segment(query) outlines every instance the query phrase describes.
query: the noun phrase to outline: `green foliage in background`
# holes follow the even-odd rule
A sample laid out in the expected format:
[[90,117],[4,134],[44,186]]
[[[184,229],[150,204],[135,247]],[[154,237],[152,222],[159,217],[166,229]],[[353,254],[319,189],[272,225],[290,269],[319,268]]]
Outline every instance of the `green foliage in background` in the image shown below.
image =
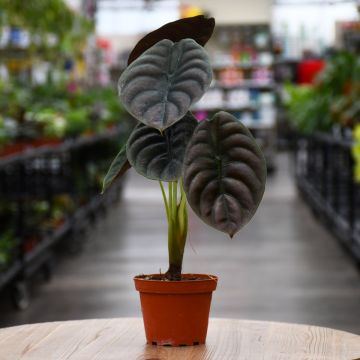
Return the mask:
[[0,0],[0,6],[2,13],[2,24],[6,23],[35,32],[42,33],[53,33],[62,36],[73,24],[74,15],[66,5],[63,0],[37,0],[33,1],[13,0]]
[[285,89],[287,93],[288,97],[287,105],[290,119],[296,128],[302,132],[309,134],[318,131],[328,131],[332,125],[331,119],[325,114],[328,112],[328,108],[330,104],[330,97],[327,95],[318,96],[315,88],[308,86],[302,86],[286,85]]
[[12,231],[11,230],[7,230],[6,232],[1,233],[0,238],[0,270],[6,268],[11,262],[13,258],[14,254],[14,249],[16,246],[16,240]]
[[355,165],[354,166],[354,177],[356,182],[360,183],[360,124],[359,124],[354,127],[353,135],[354,143],[352,149],[352,157],[353,155]]
[[340,52],[328,61],[325,68],[319,75],[314,86],[304,86],[286,85],[285,89],[287,96],[286,104],[289,111],[289,119],[299,131],[307,134],[319,131],[329,131],[335,125],[353,127],[357,120],[355,118],[360,109],[359,98],[360,63],[358,57],[354,54],[346,52]]
[[288,85],[285,88],[288,99],[287,104],[290,119],[298,131],[307,134],[318,132],[330,131],[335,126],[342,128],[348,128],[353,130],[353,136],[354,144],[352,150],[352,154],[355,162],[354,173],[354,177],[357,182],[360,182],[360,59],[356,54],[345,52],[341,52],[329,60],[325,68],[318,76],[315,86],[311,87]]
[[7,144],[10,140],[8,135],[7,132],[5,125],[4,118],[0,116],[0,148],[3,145]]
[[[80,45],[94,29],[93,22],[77,14],[70,9],[63,0],[33,0],[29,1],[19,0],[0,0],[0,29],[5,26],[14,27],[28,31],[30,38],[30,44],[29,51],[38,54],[41,49],[41,56],[50,59],[55,59],[62,55],[75,55],[79,50]],[[51,35],[54,41],[48,41]]]
[[87,110],[79,108],[80,109],[74,109],[70,110],[67,114],[67,119],[66,134],[72,137],[82,133],[85,133],[86,131],[89,127],[89,119]]
[[74,137],[89,133],[101,133],[107,128],[123,121],[124,110],[117,97],[116,93],[112,87],[85,88],[77,86],[74,90],[70,91],[65,83],[47,83],[43,85],[29,86],[13,82],[0,83],[0,90],[3,94],[0,98],[0,146],[12,141],[19,139],[51,138],[60,139],[67,137]]

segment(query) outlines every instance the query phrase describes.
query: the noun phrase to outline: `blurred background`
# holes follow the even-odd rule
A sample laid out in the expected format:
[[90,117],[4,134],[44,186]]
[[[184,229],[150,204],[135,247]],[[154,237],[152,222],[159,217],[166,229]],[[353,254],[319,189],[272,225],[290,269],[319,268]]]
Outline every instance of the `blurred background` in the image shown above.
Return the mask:
[[136,275],[167,270],[167,227],[160,189],[157,182],[146,180],[131,170],[104,194],[100,195],[102,180],[113,158],[126,140],[135,122],[118,101],[116,83],[126,64],[129,53],[142,36],[168,22],[201,14],[216,17],[216,29],[207,47],[212,63],[214,79],[210,89],[192,110],[199,122],[221,109],[231,113],[248,126],[265,153],[268,167],[268,180],[264,198],[253,220],[232,240],[210,228],[190,214],[190,230],[184,263],[184,272],[212,273],[219,276],[219,285],[213,299],[212,316],[305,323],[342,329],[360,334],[360,174],[360,2],[348,0],[245,0],[240,1],[170,0],[0,0],[0,327],[37,322],[90,318],[140,316],[140,304],[131,278]]

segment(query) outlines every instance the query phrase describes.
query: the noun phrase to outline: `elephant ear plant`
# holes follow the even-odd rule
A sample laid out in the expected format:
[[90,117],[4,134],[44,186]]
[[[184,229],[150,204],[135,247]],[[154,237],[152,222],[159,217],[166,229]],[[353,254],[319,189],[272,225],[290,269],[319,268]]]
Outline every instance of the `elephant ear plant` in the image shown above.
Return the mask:
[[199,218],[212,227],[226,233],[231,237],[252,218],[263,195],[266,177],[266,167],[264,156],[247,128],[236,118],[230,114],[222,111],[215,114],[212,118],[198,123],[190,111],[191,105],[200,99],[209,87],[212,80],[212,72],[209,57],[203,46],[212,34],[215,20],[198,16],[168,24],[143,38],[131,53],[128,66],[120,77],[118,85],[120,100],[127,110],[138,122],[125,145],[114,160],[104,180],[104,191],[111,185],[112,181],[131,167],[145,177],[159,182],[165,205],[168,227],[169,269],[163,277],[168,280],[180,280],[188,227],[187,203],[189,204]]

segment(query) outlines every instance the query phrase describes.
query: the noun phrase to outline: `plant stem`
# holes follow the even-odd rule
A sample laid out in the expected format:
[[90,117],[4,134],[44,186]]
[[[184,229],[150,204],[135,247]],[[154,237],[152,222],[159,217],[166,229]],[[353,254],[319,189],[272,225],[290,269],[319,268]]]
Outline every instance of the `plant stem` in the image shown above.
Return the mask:
[[163,184],[160,180],[159,182],[160,186],[164,202],[167,217],[168,223],[169,221],[169,207],[165,191]]
[[160,185],[164,200],[168,223],[168,241],[169,263],[169,268],[165,275],[169,280],[180,280],[181,278],[182,263],[188,228],[188,222],[186,202],[186,196],[180,179],[179,185],[180,189],[180,202],[178,203],[177,195],[178,193],[178,181],[168,182],[168,196],[166,199],[166,194],[162,183],[160,181]]
[[177,181],[174,181],[173,184],[173,195],[172,193],[173,197],[173,213],[176,217],[177,200]]

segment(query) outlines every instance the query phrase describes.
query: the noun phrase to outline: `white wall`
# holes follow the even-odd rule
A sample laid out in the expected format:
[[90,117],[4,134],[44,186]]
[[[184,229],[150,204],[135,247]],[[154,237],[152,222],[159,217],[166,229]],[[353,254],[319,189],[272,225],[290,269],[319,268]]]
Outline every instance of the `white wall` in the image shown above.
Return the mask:
[[215,17],[217,24],[262,23],[270,23],[272,14],[271,9],[272,0],[170,0],[154,2],[154,10],[150,11],[146,11],[142,8],[137,9],[134,2],[134,10],[121,5],[122,1],[117,0],[109,1],[99,2],[99,8],[97,16],[97,33],[101,36],[111,36],[124,34],[129,35],[137,33],[146,33],[168,22],[173,21],[179,18],[180,10],[180,5],[192,5],[200,8],[208,12]]
[[332,5],[324,1],[323,5],[276,5],[273,9],[273,30],[275,34],[282,37],[286,36],[288,39],[289,55],[295,57],[300,55],[302,47],[314,50],[322,50],[320,48],[329,46],[335,44],[336,30],[336,21],[347,21],[356,20],[358,17],[355,3],[338,3]]
[[96,27],[98,35],[103,36],[132,35],[136,34],[147,33],[163,25],[168,22],[174,21],[179,18],[179,0],[170,0],[155,2],[152,10],[147,10],[142,6],[137,6],[136,3],[125,6],[127,3],[120,0],[103,1],[99,1],[98,10],[96,17]]
[[[181,5],[190,5],[198,7],[215,17],[217,24],[236,24],[271,23],[275,33],[288,38],[285,45],[291,50],[290,55],[299,56],[303,48],[315,49],[333,44],[335,40],[335,21],[357,20],[355,2],[330,5],[326,0],[322,5],[273,5],[274,0],[169,0],[155,1],[153,11],[147,11],[141,6],[137,10],[134,2],[130,0],[109,0],[107,1],[99,1],[99,11],[97,15],[97,35],[111,38],[114,45],[115,50],[121,50],[133,46],[136,41],[142,34],[150,32],[168,22],[178,19],[180,14],[179,10]],[[135,3],[142,5],[140,1]],[[285,0],[288,4],[290,0]]]
[[237,24],[241,23],[245,24],[258,23],[269,23],[271,19],[272,0],[181,0],[181,4],[195,6],[203,9],[209,12],[211,16],[215,17],[217,24]]
[[65,0],[65,3],[72,9],[76,11],[80,11],[81,9],[82,1],[80,0]]

